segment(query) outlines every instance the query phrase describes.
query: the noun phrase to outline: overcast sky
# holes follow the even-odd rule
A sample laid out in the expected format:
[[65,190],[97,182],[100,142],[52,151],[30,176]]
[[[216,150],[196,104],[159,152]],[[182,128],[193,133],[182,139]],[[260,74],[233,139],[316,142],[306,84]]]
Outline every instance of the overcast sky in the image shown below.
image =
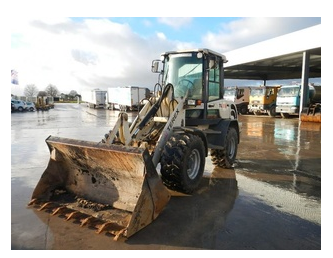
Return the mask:
[[17,94],[17,90],[22,91],[26,85],[33,84],[40,90],[44,90],[48,84],[55,85],[61,93],[68,93],[72,90],[76,90],[79,94],[83,90],[96,88],[105,89],[113,87],[133,85],[149,87],[151,90],[157,81],[157,75],[150,72],[151,60],[160,58],[160,54],[165,51],[189,48],[210,48],[218,52],[222,53],[312,26],[320,24],[322,18],[300,17],[284,17],[280,18],[248,17],[224,18],[198,17],[172,18],[162,17],[158,18],[152,17],[117,17],[73,18],[60,16],[49,18],[21,18],[13,20],[11,26],[11,51],[10,55],[11,69],[15,69],[18,73],[19,86],[12,85],[12,93]]

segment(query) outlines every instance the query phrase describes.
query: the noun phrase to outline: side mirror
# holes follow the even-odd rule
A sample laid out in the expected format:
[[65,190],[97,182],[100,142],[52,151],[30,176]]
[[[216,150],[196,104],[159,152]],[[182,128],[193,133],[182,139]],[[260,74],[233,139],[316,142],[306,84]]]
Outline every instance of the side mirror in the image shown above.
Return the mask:
[[160,60],[153,60],[152,63],[151,71],[154,73],[158,73],[161,71],[158,70],[159,66]]

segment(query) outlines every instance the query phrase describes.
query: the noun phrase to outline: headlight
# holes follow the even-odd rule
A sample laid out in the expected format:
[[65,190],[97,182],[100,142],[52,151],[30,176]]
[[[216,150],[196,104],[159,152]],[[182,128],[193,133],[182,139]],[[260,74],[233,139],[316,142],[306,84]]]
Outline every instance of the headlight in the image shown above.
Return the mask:
[[192,106],[196,106],[196,100],[188,99],[187,101],[187,105]]

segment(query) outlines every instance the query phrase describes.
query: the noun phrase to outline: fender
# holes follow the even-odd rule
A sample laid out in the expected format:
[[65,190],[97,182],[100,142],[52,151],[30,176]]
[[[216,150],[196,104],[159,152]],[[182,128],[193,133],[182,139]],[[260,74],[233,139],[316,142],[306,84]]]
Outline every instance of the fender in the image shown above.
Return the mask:
[[236,129],[238,136],[238,144],[239,142],[239,126],[237,121],[235,120],[221,120],[218,124],[214,125],[210,125],[209,128],[210,129],[206,135],[207,140],[208,144],[208,148],[217,149],[223,149],[225,145],[225,141],[226,137],[229,127],[233,127]]
[[205,154],[207,158],[208,154],[208,143],[206,135],[200,130],[196,128],[192,127],[174,127],[173,130],[173,132],[178,133],[190,133],[199,136],[202,140],[204,144],[205,150]]

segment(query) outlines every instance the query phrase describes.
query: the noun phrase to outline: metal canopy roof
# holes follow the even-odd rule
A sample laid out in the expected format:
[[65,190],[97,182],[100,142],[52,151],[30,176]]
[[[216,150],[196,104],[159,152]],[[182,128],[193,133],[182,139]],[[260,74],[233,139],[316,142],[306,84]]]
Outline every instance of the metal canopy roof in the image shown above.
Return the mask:
[[302,78],[303,56],[305,52],[309,53],[309,78],[317,78],[321,77],[321,57],[320,24],[303,30],[288,34],[279,37],[225,53],[229,62],[225,64],[225,79],[268,80],[274,80],[293,79]]
[[[302,78],[303,52],[299,52],[297,53],[293,53],[286,55],[251,62],[232,66],[225,68],[225,79],[237,79],[260,80],[274,80]],[[321,48],[317,48],[309,51],[310,55],[309,66],[309,78],[316,78],[321,77]]]

